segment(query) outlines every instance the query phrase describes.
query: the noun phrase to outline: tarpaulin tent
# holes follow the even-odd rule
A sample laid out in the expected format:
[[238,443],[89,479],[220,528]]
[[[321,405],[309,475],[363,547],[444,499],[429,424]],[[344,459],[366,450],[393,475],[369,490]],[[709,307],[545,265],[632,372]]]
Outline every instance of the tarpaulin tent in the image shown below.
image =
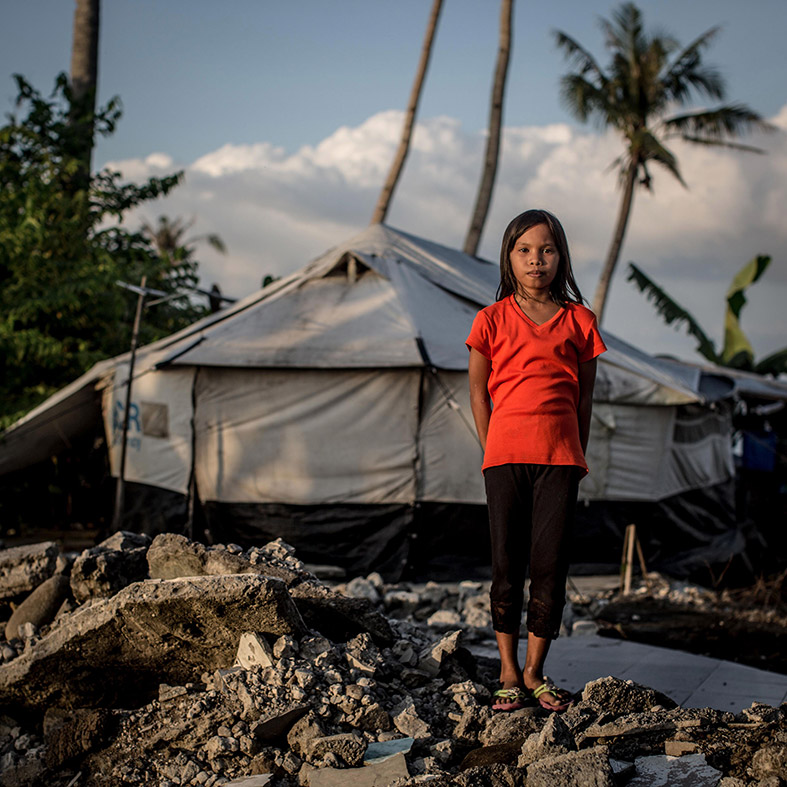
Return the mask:
[[[138,351],[132,390],[126,480],[184,496],[194,494],[207,515],[208,527],[221,538],[284,535],[315,557],[358,567],[402,563],[420,506],[482,506],[481,452],[470,416],[465,339],[476,311],[493,301],[498,278],[497,266],[384,225],[374,225],[301,269],[224,310]],[[729,409],[723,402],[732,388],[720,377],[657,360],[604,331],[609,351],[600,358],[589,454],[591,474],[581,485],[580,496],[587,500],[652,502],[727,482],[733,477]],[[103,413],[112,470],[117,475],[128,358],[123,356],[100,364],[26,416],[6,433],[0,452],[0,474],[44,458]]]

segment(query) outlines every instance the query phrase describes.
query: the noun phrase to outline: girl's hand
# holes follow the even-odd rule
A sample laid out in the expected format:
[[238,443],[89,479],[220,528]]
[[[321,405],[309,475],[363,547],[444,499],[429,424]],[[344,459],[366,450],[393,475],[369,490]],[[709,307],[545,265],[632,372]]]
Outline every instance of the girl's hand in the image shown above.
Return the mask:
[[597,358],[579,364],[579,392],[578,417],[580,440],[583,453],[586,453],[590,430],[592,403],[592,398],[596,374]]
[[491,361],[475,349],[471,347],[470,352],[468,370],[471,408],[479,440],[483,449],[485,450],[486,442],[491,414],[491,403],[488,391],[488,382],[491,371]]

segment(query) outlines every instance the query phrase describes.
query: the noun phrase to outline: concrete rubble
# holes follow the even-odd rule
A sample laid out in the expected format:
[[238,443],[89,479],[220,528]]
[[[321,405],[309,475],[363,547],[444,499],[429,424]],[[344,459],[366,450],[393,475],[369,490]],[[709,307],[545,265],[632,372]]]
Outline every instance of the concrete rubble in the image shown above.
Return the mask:
[[[330,588],[310,573],[284,541],[244,550],[235,545],[207,547],[171,533],[153,539],[121,533],[78,556],[59,555],[51,543],[0,551],[0,598],[6,599],[0,670],[0,784],[105,787],[117,785],[291,787],[500,785],[540,787],[679,784],[760,787],[787,783],[787,710],[756,703],[739,714],[679,707],[668,697],[648,687],[606,676],[588,683],[568,712],[552,715],[535,705],[510,713],[493,713],[489,705],[497,665],[468,651],[468,645],[492,639],[485,583],[388,585],[375,573]],[[587,633],[589,619],[571,608],[564,619],[563,634]]]

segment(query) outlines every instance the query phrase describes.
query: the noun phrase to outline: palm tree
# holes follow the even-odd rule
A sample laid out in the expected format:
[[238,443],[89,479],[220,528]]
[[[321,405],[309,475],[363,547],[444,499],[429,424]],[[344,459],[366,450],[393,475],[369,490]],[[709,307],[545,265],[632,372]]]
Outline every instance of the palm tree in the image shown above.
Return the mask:
[[194,219],[187,221],[180,217],[173,220],[163,215],[158,218],[157,224],[153,226],[146,219],[142,224],[142,232],[150,239],[161,258],[175,264],[193,256],[195,245],[204,240],[214,249],[222,253],[226,253],[226,247],[222,239],[216,234],[205,234],[185,239],[185,235],[194,223]]
[[70,82],[71,92],[71,123],[76,132],[75,141],[77,158],[81,161],[80,185],[84,187],[90,177],[94,126],[93,119],[95,112],[97,85],[99,25],[100,17],[100,0],[76,0],[73,30]]
[[393,163],[381,192],[371,220],[372,224],[384,222],[387,214],[394,190],[402,171],[408,152],[417,109],[431,53],[433,41],[442,4],[442,0],[434,0],[428,23],[415,79],[410,96],[399,146]]
[[629,273],[627,280],[633,282],[654,306],[667,324],[685,324],[686,331],[698,341],[697,351],[712,363],[722,366],[752,371],[757,373],[778,375],[787,371],[787,347],[755,362],[753,349],[740,324],[740,312],[746,301],[745,290],[762,276],[771,261],[770,256],[757,255],[736,274],[726,294],[726,305],[724,343],[720,352],[693,316],[633,263],[629,263]]
[[489,209],[498,163],[502,123],[503,101],[511,47],[511,26],[513,10],[513,0],[502,0],[501,5],[499,44],[492,94],[487,142],[484,167],[472,219],[468,230],[463,249],[468,254],[475,257]]
[[555,33],[556,43],[576,69],[561,79],[562,98],[570,112],[582,122],[595,117],[603,128],[614,128],[624,140],[624,154],[614,162],[620,174],[622,193],[615,229],[593,302],[598,319],[602,319],[611,278],[618,260],[632,206],[636,184],[651,191],[652,182],[649,166],[651,162],[663,166],[684,185],[675,154],[664,144],[671,138],[679,137],[688,142],[706,145],[717,145],[754,152],[763,151],[731,141],[751,129],[772,130],[761,116],[743,104],[727,104],[711,109],[697,109],[672,115],[673,110],[688,104],[693,95],[723,101],[725,94],[725,83],[717,70],[703,64],[702,54],[719,32],[719,27],[710,28],[685,48],[669,35],[645,33],[640,10],[632,3],[626,2],[614,13],[611,20],[599,20],[612,58],[606,70],[602,69],[593,56],[574,39],[559,31]]

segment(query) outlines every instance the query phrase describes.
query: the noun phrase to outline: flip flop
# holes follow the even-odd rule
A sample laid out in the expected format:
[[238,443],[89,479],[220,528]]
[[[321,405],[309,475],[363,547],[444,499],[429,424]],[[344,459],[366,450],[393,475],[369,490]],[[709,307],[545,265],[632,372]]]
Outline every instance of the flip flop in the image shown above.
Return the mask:
[[[567,691],[558,687],[546,677],[544,683],[532,690],[531,695],[534,699],[538,701],[541,707],[549,711],[556,712],[562,712],[574,704],[574,699],[571,694]],[[558,703],[551,703],[543,698],[543,694],[552,694]]]
[[492,710],[507,711],[512,711],[520,709],[532,704],[532,700],[528,695],[526,691],[518,687],[506,689],[499,689],[493,693],[493,699]]

